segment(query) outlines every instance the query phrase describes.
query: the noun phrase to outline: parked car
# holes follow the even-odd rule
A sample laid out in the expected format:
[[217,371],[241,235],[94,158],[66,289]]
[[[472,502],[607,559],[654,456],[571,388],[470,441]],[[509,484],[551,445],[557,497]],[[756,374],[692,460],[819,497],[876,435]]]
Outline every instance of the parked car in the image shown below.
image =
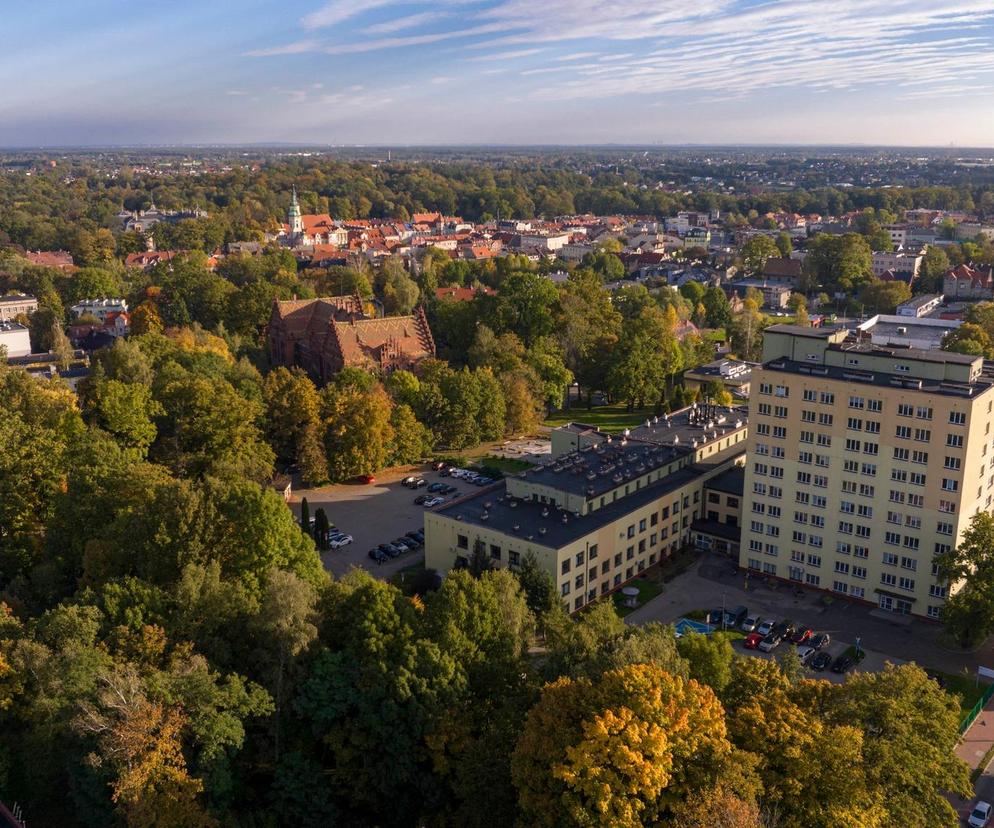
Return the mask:
[[986,828],[990,822],[992,813],[992,805],[986,801],[980,800],[975,805],[968,819],[968,825],[972,828]]
[[748,649],[757,649],[762,641],[763,641],[765,637],[756,632],[751,632],[744,638],[743,646]]
[[387,559],[387,555],[378,548],[369,549],[368,556],[379,563],[383,563]]
[[414,476],[409,476],[404,478],[400,483],[406,487],[411,487],[414,482],[417,478]]
[[331,535],[328,539],[329,548],[336,549],[349,545],[354,541],[352,535],[340,534],[335,535]]
[[428,485],[426,480],[423,478],[418,478],[411,484],[411,488],[416,488],[414,489],[425,487]]
[[376,480],[375,476],[371,474],[361,476],[360,480],[366,484],[375,484]]
[[430,467],[431,469],[436,471],[440,471],[445,468],[446,465],[444,461],[437,461],[432,463]]
[[770,633],[775,625],[775,621],[767,619],[760,622],[755,631],[764,637]]
[[796,631],[794,635],[791,638],[792,644],[799,645],[807,643],[813,634],[813,630],[808,627],[802,627]]
[[423,505],[426,501],[430,499],[435,499],[428,495],[422,494],[415,497],[414,502],[415,505]]
[[403,550],[395,545],[388,543],[380,545],[378,548],[386,555],[392,558],[400,555]]
[[725,626],[730,629],[738,627],[747,616],[749,612],[745,606],[740,605],[729,611],[725,611]]
[[724,610],[720,608],[715,608],[710,611],[705,618],[705,622],[718,627],[722,626],[724,614]]
[[436,482],[431,484],[427,488],[427,492],[440,492],[448,488],[447,484],[440,482]]
[[440,491],[440,495],[441,494],[445,495],[454,493],[458,491],[456,487],[446,483]]
[[420,504],[427,508],[431,508],[435,506],[439,505],[445,502],[445,498],[436,496],[437,497],[432,497],[425,500]]
[[418,529],[416,530],[412,530],[406,533],[406,537],[416,540],[423,540],[423,534],[422,530]]
[[802,664],[807,664],[817,652],[812,647],[804,645],[797,647],[796,653],[799,659]]
[[823,650],[830,642],[830,636],[826,633],[821,633],[812,637],[808,643],[816,650]]
[[844,654],[836,658],[831,667],[832,672],[843,674],[853,665],[853,658]]
[[761,640],[758,649],[764,652],[771,652],[782,643],[783,638],[775,632],[771,632]]
[[788,620],[784,620],[775,626],[774,631],[777,631],[782,639],[789,639],[796,633],[796,627],[792,621]]
[[812,670],[819,672],[823,671],[828,668],[831,663],[832,659],[831,655],[826,651],[820,651],[812,660],[810,666]]
[[755,632],[760,622],[760,618],[757,616],[748,616],[741,622],[740,627],[741,631],[748,633]]

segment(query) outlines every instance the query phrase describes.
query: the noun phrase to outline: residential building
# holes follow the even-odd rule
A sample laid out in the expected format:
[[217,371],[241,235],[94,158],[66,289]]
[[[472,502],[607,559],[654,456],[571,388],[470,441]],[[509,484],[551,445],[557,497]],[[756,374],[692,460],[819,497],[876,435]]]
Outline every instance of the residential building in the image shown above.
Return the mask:
[[496,296],[496,291],[492,288],[485,286],[474,287],[470,286],[448,286],[435,288],[435,297],[440,300],[455,301],[460,302],[473,300],[477,295]]
[[435,346],[423,309],[419,307],[413,315],[379,318],[366,317],[364,304],[360,296],[341,296],[304,300],[274,301],[267,334],[272,362],[277,365],[303,367],[317,382],[324,383],[346,366],[354,366],[366,369],[387,372],[400,368],[410,369],[423,359],[434,356]]
[[14,319],[20,315],[29,315],[38,309],[38,302],[36,298],[25,294],[9,294],[0,297],[0,321],[9,321]]
[[552,461],[425,514],[426,566],[443,573],[468,564],[473,555],[483,555],[496,567],[516,568],[529,553],[555,580],[564,604],[573,612],[620,587],[693,540],[692,524],[704,514],[703,493],[707,481],[743,461],[747,427],[743,408],[690,407],[667,417],[653,419],[618,436],[581,424],[571,424],[552,432]]
[[558,251],[570,242],[571,237],[569,233],[563,233],[551,231],[530,231],[517,234],[513,241],[513,246],[520,248],[535,248],[545,251]]
[[78,319],[83,316],[93,316],[102,323],[106,323],[109,316],[112,318],[119,314],[128,312],[128,304],[126,300],[120,299],[87,299],[74,304],[70,309],[73,317]]
[[876,251],[872,253],[872,273],[879,278],[887,271],[891,271],[910,285],[917,279],[924,256],[920,253],[898,250],[894,252],[882,251]]
[[67,272],[75,270],[74,260],[71,254],[67,251],[33,251],[27,250],[23,256],[32,264],[44,267],[55,268]]
[[0,345],[4,350],[6,357],[19,357],[31,355],[31,347],[28,329],[24,326],[18,323],[10,321],[0,321]]
[[740,297],[744,298],[749,288],[754,288],[762,292],[764,306],[776,310],[782,310],[788,306],[791,290],[790,285],[782,282],[771,282],[761,279],[746,279],[733,282],[725,290],[734,290]]
[[951,301],[964,300],[984,300],[989,301],[994,299],[994,267],[987,265],[976,265],[972,264],[960,264],[946,272],[943,281],[943,292],[946,298]]
[[801,277],[803,263],[799,259],[772,257],[766,261],[762,274],[764,281],[769,282],[777,282],[785,284],[793,288]]
[[885,347],[912,348],[927,350],[940,348],[947,334],[961,325],[962,321],[937,318],[922,318],[907,316],[878,314],[859,324],[856,330],[861,340]]
[[745,475],[740,565],[750,571],[869,603],[891,612],[938,618],[947,590],[934,569],[933,558],[959,542],[976,512],[991,509],[994,496],[994,434],[994,375],[985,370],[983,358],[931,349],[880,345],[873,340],[872,325],[858,330],[774,325],[764,333],[763,364],[753,371],[747,465]]

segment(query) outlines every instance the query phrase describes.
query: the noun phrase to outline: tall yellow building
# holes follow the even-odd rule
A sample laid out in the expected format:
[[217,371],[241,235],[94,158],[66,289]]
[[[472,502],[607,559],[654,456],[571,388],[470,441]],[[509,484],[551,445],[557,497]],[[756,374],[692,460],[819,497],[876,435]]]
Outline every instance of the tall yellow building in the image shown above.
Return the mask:
[[[936,579],[932,558],[958,543],[976,512],[991,509],[994,490],[994,374],[985,370],[982,358],[941,351],[937,348],[948,328],[925,319],[875,317],[852,331],[776,325],[764,332],[763,366],[753,370],[740,558],[740,565],[753,571],[875,604],[886,611],[938,618],[948,588]],[[907,342],[932,343],[932,347],[909,347]]]
[[705,483],[744,460],[747,430],[745,409],[700,407],[654,419],[617,436],[577,423],[553,431],[551,463],[506,479],[501,484],[460,499],[435,512],[425,513],[426,566],[444,573],[454,567],[466,565],[474,554],[486,556],[494,567],[515,567],[530,553],[553,576],[566,606],[574,611],[617,588],[664,559],[682,545],[691,543],[694,523],[712,511],[705,502]]

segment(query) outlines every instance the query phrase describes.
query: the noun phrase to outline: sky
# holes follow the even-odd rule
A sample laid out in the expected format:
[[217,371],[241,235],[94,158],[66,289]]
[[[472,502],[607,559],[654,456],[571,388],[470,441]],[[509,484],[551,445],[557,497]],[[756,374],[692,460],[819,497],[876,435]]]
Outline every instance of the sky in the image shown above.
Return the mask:
[[114,0],[0,0],[0,147],[201,143],[426,144],[865,144],[994,147],[994,2],[987,0],[617,0],[179,0],[155,3]]

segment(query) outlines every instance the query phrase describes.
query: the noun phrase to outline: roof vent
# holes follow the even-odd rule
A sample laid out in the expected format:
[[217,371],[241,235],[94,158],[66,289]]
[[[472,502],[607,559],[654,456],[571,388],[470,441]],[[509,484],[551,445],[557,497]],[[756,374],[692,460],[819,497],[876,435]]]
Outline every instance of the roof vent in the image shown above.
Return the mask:
[[540,527],[538,531],[539,531],[539,534],[544,536],[545,535],[547,531],[546,527]]
[[520,528],[519,524],[513,524],[512,529],[514,532],[518,532]]

